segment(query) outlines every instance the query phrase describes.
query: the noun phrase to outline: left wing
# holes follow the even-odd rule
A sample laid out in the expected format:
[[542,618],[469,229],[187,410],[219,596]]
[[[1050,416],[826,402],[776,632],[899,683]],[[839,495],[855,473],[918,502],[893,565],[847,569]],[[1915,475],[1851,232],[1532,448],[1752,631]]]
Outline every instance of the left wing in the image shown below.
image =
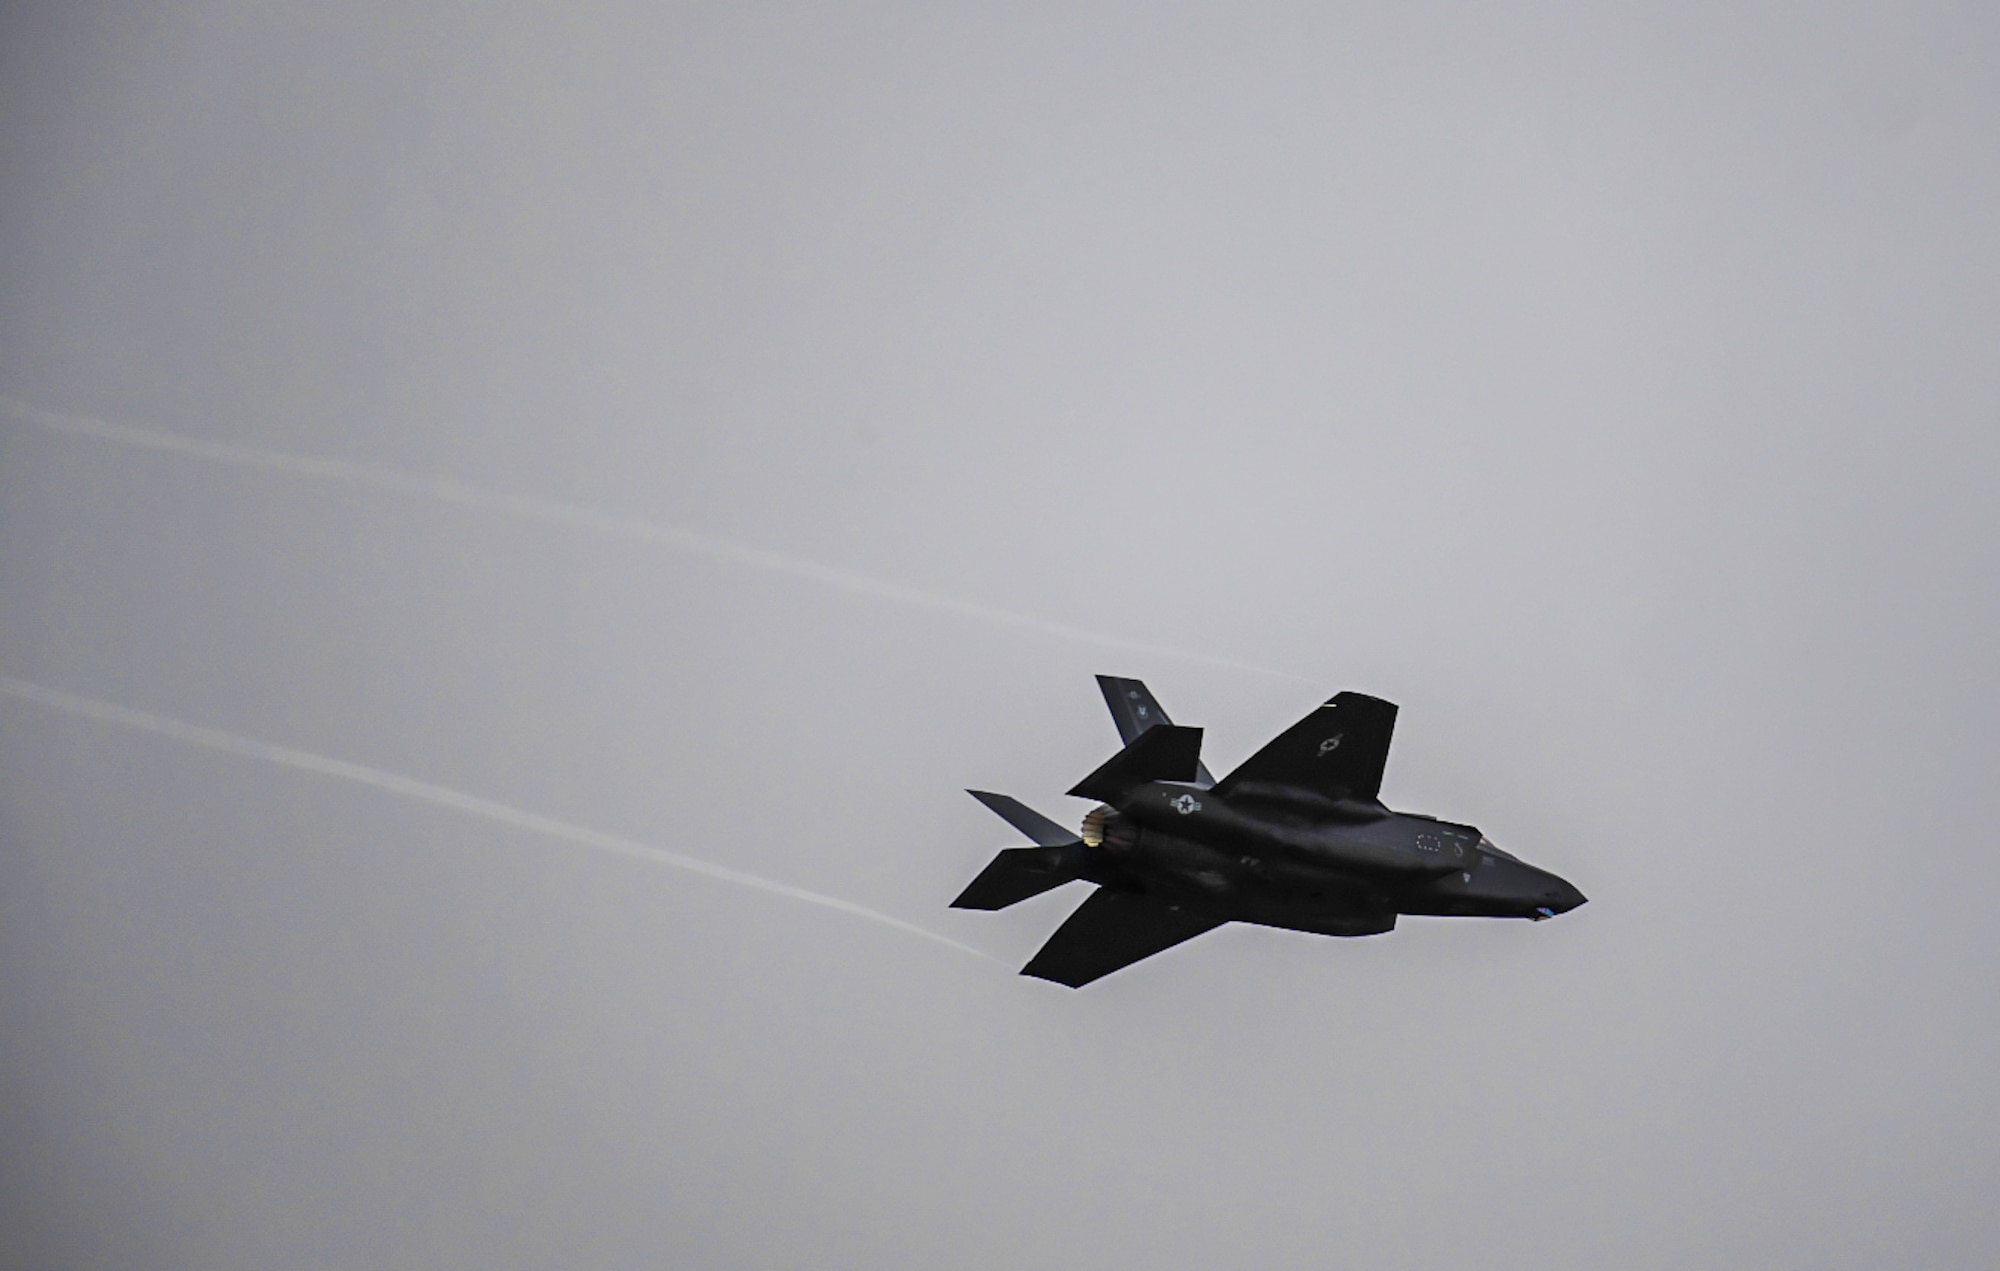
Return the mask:
[[1197,914],[1145,895],[1100,887],[1068,918],[1020,973],[1076,988],[1222,925],[1224,920]]
[[1220,796],[1248,781],[1301,787],[1337,799],[1373,800],[1377,798],[1392,737],[1397,708],[1393,703],[1359,693],[1342,692],[1266,745],[1223,779],[1215,789]]

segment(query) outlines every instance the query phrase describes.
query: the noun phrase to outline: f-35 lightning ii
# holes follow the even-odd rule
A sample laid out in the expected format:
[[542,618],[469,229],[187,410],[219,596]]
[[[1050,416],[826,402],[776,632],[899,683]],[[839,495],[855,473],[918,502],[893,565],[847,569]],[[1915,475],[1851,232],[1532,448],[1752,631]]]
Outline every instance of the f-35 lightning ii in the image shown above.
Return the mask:
[[1038,846],[1002,850],[952,904],[961,909],[997,910],[1079,879],[1098,885],[1021,971],[1074,989],[1233,920],[1332,936],[1366,936],[1391,931],[1399,914],[1546,919],[1586,903],[1578,888],[1501,850],[1472,826],[1387,809],[1378,797],[1398,707],[1375,697],[1343,691],[1262,748],[1218,783],[1200,760],[1201,729],[1174,725],[1140,680],[1099,676],[1099,682],[1125,748],[1068,792],[1098,802],[1075,835],[1006,795],[968,791]]

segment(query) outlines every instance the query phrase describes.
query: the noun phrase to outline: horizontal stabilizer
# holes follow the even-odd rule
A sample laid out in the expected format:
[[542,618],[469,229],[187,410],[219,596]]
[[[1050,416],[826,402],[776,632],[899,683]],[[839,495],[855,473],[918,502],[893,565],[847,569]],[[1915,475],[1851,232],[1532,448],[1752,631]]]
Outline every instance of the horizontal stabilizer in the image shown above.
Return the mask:
[[1073,849],[1052,846],[1002,850],[994,859],[952,903],[954,908],[984,910],[1002,909],[1076,879],[1078,875],[1070,866],[1068,858]]
[[[1098,675],[1097,680],[1120,736],[1121,744],[1128,745],[1143,733],[1158,725],[1171,725],[1172,721],[1143,682],[1137,679]],[[1213,786],[1214,779],[1203,764],[1198,762],[1193,782],[1203,788]]]
[[1202,729],[1162,724],[1146,731],[1070,791],[1070,795],[1093,799],[1117,807],[1133,789],[1153,781],[1192,782],[1198,771]]
[[1220,926],[1223,920],[1198,914],[1141,894],[1099,888],[1058,929],[1020,973],[1076,988]]
[[1067,830],[1009,796],[976,790],[966,791],[1035,843],[1043,846],[1054,847],[1080,841],[1078,835]]

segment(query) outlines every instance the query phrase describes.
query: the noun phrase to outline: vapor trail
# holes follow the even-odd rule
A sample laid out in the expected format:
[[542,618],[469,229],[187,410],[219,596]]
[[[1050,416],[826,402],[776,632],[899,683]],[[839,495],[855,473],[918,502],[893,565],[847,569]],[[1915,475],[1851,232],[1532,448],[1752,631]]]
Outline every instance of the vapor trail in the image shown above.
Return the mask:
[[555,501],[495,491],[372,465],[199,439],[51,411],[12,398],[0,397],[0,413],[52,431],[239,466],[435,499],[651,543],[803,579],[840,590],[1138,655],[1159,657],[1306,682],[1308,678],[1213,654],[1134,641],[882,580],[764,549],[686,530]]
[[729,883],[842,912],[988,960],[989,955],[924,928],[858,904],[667,850],[567,823],[451,789],[356,764],[67,693],[0,674],[0,692],[75,716],[123,725],[211,749],[362,784],[587,847],[670,866]]

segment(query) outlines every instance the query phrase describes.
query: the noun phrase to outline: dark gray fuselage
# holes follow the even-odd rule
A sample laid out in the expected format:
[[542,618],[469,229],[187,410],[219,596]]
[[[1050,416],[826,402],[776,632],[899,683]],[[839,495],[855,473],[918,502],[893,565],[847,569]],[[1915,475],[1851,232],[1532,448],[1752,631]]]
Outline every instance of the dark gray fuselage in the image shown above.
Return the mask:
[[1134,788],[1116,807],[1094,812],[1080,849],[1084,876],[1108,885],[1137,889],[1217,918],[1333,935],[1370,935],[1391,930],[1398,914],[1546,918],[1585,902],[1574,885],[1499,850],[1471,826],[1391,811],[1375,800],[1337,800],[1289,787],[1242,784],[1226,796],[1187,783],[1151,782]]

